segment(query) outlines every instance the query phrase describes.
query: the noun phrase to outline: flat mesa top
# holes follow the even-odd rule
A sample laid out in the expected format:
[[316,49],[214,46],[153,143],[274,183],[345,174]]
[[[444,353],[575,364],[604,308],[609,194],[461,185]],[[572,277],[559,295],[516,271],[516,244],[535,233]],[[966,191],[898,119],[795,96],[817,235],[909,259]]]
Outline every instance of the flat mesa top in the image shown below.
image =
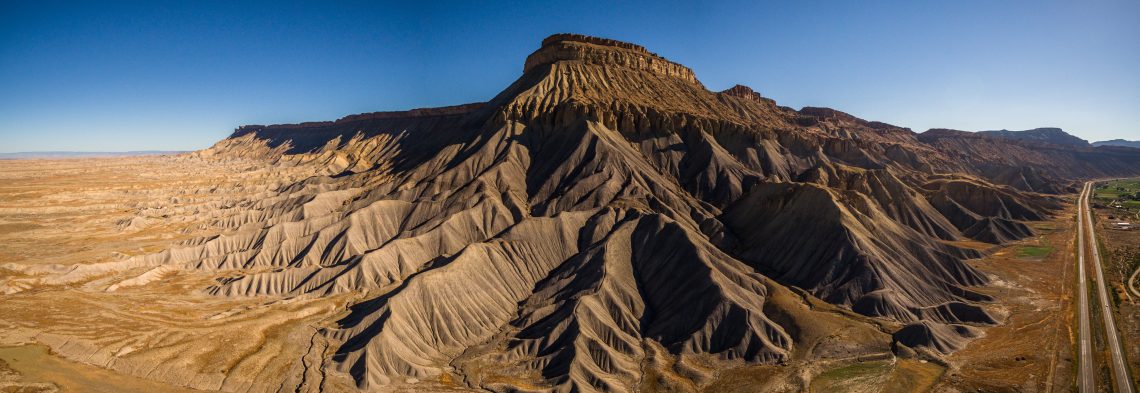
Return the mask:
[[579,61],[590,64],[628,67],[652,72],[661,75],[681,78],[694,83],[699,83],[691,69],[649,51],[640,45],[609,39],[576,34],[555,34],[544,39],[540,48],[528,56],[524,65],[524,74],[537,67],[564,61]]
[[636,51],[648,54],[653,54],[644,47],[636,44],[605,38],[577,34],[565,33],[550,35],[542,41],[542,47],[545,47],[564,42],[572,42],[585,43],[602,46],[608,46]]

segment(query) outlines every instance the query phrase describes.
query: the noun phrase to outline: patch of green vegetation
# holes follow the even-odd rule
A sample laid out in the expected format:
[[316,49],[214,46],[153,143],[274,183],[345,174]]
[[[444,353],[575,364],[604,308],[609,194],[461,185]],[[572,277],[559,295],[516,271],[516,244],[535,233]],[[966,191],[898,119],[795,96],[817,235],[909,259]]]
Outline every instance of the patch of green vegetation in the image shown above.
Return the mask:
[[1023,246],[1018,249],[1016,254],[1018,258],[1042,258],[1050,254],[1054,249],[1054,247],[1046,245],[1044,246]]
[[1117,199],[1120,193],[1115,190],[1098,190],[1093,193],[1093,198],[1097,200],[1105,201],[1105,202]]
[[866,391],[868,387],[882,386],[894,365],[889,361],[882,360],[880,361],[869,361],[856,363],[828,370],[816,376],[811,382],[810,387],[812,392],[857,392]]
[[1093,194],[1093,198],[1105,201],[1110,201],[1120,199],[1134,201],[1140,198],[1140,179],[1123,179],[1121,180],[1115,180],[1095,186]]

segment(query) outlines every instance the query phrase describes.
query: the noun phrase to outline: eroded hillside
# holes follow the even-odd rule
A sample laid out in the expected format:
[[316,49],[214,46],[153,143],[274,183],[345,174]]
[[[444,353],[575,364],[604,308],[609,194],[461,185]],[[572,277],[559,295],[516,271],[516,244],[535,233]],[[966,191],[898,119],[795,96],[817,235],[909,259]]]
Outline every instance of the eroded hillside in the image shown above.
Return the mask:
[[[171,340],[158,331],[152,341],[85,336],[73,340],[68,332],[37,333],[43,326],[20,326],[29,336],[72,358],[190,388],[223,390],[335,390],[352,386],[371,390],[479,388],[497,391],[699,390],[730,379],[723,369],[775,365],[776,369],[801,370],[807,376],[815,365],[899,355],[938,361],[1003,321],[983,289],[992,278],[965,261],[984,256],[987,243],[993,246],[1035,235],[1028,222],[1050,219],[1065,203],[1058,195],[1076,178],[1137,172],[1140,153],[1100,148],[1050,146],[935,130],[923,134],[824,108],[793,110],[740,85],[719,93],[707,90],[690,69],[649,52],[641,46],[579,35],[553,35],[528,57],[520,78],[485,104],[355,115],[331,122],[243,127],[211,148],[169,160],[183,165],[227,171],[227,181],[202,192],[206,201],[187,203],[184,199],[163,202],[160,222],[186,222],[179,237],[159,248],[121,256],[117,260],[50,266],[8,262],[2,287],[11,297],[67,289],[112,294],[174,291],[197,303],[226,304],[228,309],[202,317],[212,321],[243,321],[257,327],[257,313],[276,315],[283,328],[263,334],[260,345],[280,346],[278,358],[263,360],[280,370],[279,378],[241,368],[248,357],[225,358],[229,365],[185,360],[162,347],[176,343],[206,351],[218,345],[191,338]],[[800,370],[772,378],[775,388],[797,390],[804,384]],[[138,230],[150,220],[117,221],[120,230]],[[276,341],[304,337],[297,346]]]

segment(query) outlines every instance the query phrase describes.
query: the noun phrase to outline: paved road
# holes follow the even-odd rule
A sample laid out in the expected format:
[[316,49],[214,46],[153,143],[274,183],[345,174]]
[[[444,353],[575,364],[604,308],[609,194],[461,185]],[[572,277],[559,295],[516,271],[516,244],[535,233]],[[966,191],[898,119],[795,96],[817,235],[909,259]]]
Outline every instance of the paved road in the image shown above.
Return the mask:
[[[1108,344],[1114,380],[1117,392],[1128,393],[1135,393],[1123,355],[1120,338],[1115,326],[1114,316],[1107,293],[1095,232],[1088,203],[1089,196],[1092,188],[1092,182],[1085,184],[1085,190],[1082,195],[1080,207],[1084,212],[1082,226],[1087,226],[1093,267],[1096,274],[1097,289],[1099,301],[1102,308],[1101,312],[1104,318],[1104,326]],[[1087,309],[1087,303],[1082,303],[1082,309]],[[1083,257],[1083,240],[1080,245]],[[1082,362],[1082,372],[1084,371]]]
[[1132,292],[1133,296],[1140,298],[1140,288],[1135,283],[1138,276],[1140,276],[1140,266],[1139,265],[1135,271],[1132,274],[1129,279],[1128,284],[1128,291]]
[[1089,187],[1087,183],[1081,192],[1078,202],[1078,273],[1078,288],[1079,352],[1078,390],[1082,393],[1089,393],[1096,392],[1095,383],[1092,352],[1092,344],[1087,289],[1086,275],[1084,270],[1085,264],[1084,242],[1085,202]]

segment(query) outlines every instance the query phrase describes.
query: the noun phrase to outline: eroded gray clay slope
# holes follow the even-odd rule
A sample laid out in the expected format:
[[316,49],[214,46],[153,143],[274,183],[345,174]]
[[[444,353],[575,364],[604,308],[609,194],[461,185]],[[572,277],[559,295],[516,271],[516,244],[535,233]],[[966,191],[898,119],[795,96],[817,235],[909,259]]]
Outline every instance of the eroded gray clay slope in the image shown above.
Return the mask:
[[[224,235],[187,242],[158,253],[100,265],[81,266],[52,279],[71,283],[110,269],[154,268],[108,289],[149,284],[173,268],[232,273],[203,291],[212,296],[294,298],[354,293],[366,296],[325,335],[337,346],[327,368],[348,373],[360,387],[375,389],[462,374],[466,385],[495,390],[634,391],[662,355],[680,359],[672,370],[692,381],[708,381],[714,374],[686,367],[685,359],[702,357],[753,364],[778,364],[790,360],[807,333],[787,306],[772,302],[772,294],[794,286],[835,305],[906,326],[895,334],[899,343],[948,353],[959,348],[983,326],[999,323],[984,308],[988,298],[969,289],[989,280],[963,261],[982,254],[950,242],[969,239],[998,243],[1033,234],[1021,221],[1046,218],[1059,204],[1033,192],[1070,174],[1054,164],[1041,173],[1023,171],[1017,156],[960,158],[961,153],[985,155],[992,147],[959,149],[974,140],[924,134],[822,108],[787,109],[741,85],[721,93],[708,91],[688,69],[633,45],[589,37],[558,34],[527,59],[523,76],[488,103],[406,112],[357,115],[331,122],[242,127],[230,138],[192,156],[198,161],[257,160],[269,165],[306,168],[313,176],[275,188],[262,198],[243,202],[243,213],[219,216],[214,224],[231,230]],[[1122,155],[1080,165],[1115,174],[1140,157]],[[491,378],[484,364],[498,364],[512,378]]]

